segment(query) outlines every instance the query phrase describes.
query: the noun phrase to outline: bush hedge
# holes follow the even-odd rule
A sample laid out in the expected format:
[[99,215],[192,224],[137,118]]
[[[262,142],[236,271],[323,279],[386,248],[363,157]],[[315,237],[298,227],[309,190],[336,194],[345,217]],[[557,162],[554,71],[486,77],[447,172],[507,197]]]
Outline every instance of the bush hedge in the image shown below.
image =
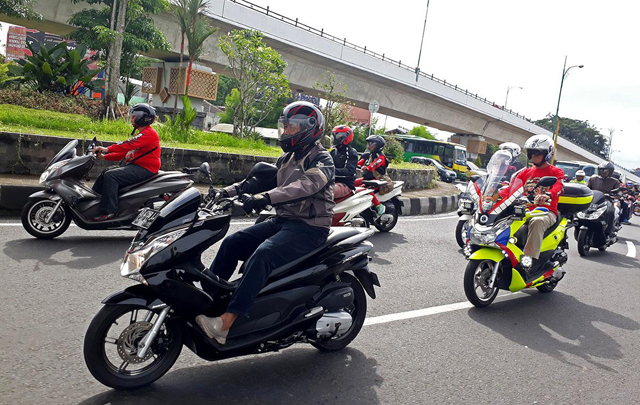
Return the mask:
[[0,104],[8,104],[41,110],[84,115],[93,118],[99,118],[101,103],[99,100],[93,100],[83,96],[77,97],[55,93],[47,92],[41,93],[32,91],[9,89],[0,89]]

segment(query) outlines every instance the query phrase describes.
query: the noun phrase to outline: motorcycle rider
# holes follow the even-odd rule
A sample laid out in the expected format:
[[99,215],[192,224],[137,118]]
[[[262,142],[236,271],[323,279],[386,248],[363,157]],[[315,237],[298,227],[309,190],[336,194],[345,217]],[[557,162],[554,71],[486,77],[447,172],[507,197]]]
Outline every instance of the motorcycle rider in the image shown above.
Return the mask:
[[570,183],[574,183],[586,185],[587,183],[584,179],[586,175],[586,174],[584,170],[578,170],[575,175],[575,179],[571,180]]
[[[533,268],[534,260],[539,259],[544,234],[547,229],[555,224],[558,216],[558,209],[559,195],[563,188],[564,172],[559,168],[551,165],[550,162],[554,154],[554,143],[552,138],[544,133],[530,137],[524,145],[528,160],[534,165],[521,171],[511,183],[518,186],[523,185],[528,192],[531,188],[537,191],[534,201],[530,206],[530,211],[541,206],[549,211],[544,215],[532,217],[529,221],[528,235],[521,261],[522,266],[527,273]],[[545,192],[536,186],[538,181],[545,176],[557,177],[558,181]]]
[[[108,147],[96,147],[94,151],[98,159],[113,161],[127,160],[128,164],[122,167],[107,170],[99,176],[93,186],[93,190],[101,195],[100,208],[102,215],[95,217],[93,221],[104,221],[113,218],[118,210],[118,203],[119,189],[126,186],[144,181],[157,173],[161,165],[161,153],[159,135],[150,125],[157,119],[155,109],[147,104],[142,103],[132,106],[129,112],[131,122],[134,128],[131,134],[132,138]],[[134,136],[137,130],[138,134]]]
[[336,181],[334,193],[334,198],[337,200],[351,194],[355,188],[356,170],[358,163],[358,153],[350,144],[352,143],[354,136],[352,129],[345,125],[335,126],[332,131],[333,147],[330,152],[334,162],[335,168],[335,175]]
[[[598,167],[597,172],[597,176],[593,176],[589,179],[588,186],[590,189],[599,191],[605,194],[610,194],[613,190],[617,190],[620,186],[620,182],[616,179],[613,176],[615,168],[612,162],[608,162],[604,161]],[[613,204],[609,204],[608,208],[606,212],[607,228],[605,231],[606,235],[610,235],[614,227],[614,220],[615,212]]]
[[196,322],[210,338],[224,345],[229,330],[238,316],[248,317],[258,294],[265,285],[269,276],[273,270],[313,251],[325,242],[332,222],[335,173],[334,164],[330,154],[319,142],[323,138],[324,118],[317,106],[307,102],[297,101],[285,107],[278,123],[279,142],[284,154],[277,160],[278,175],[269,180],[254,179],[248,182],[235,184],[220,191],[223,195],[234,196],[241,192],[254,195],[245,200],[243,208],[247,213],[260,210],[271,204],[277,204],[275,217],[237,232],[224,239],[210,269],[204,272],[211,277],[227,280],[233,275],[239,260],[244,261],[244,274],[230,301],[226,312],[219,317],[197,316]]
[[[360,186],[364,180],[373,180],[380,176],[386,175],[386,170],[388,166],[388,163],[384,154],[382,151],[386,143],[383,137],[379,135],[372,135],[366,138],[368,152],[363,153],[358,162],[358,166],[362,168],[363,174],[363,178],[356,179],[355,184],[356,186]],[[372,203],[376,212],[379,216],[383,215],[385,211],[385,206],[381,204],[375,195],[373,195]]]
[[499,145],[499,149],[508,151],[512,155],[512,159],[511,164],[508,169],[505,175],[506,180],[509,181],[513,175],[521,170],[526,166],[516,159],[521,155],[521,147],[515,143],[511,142],[506,142]]

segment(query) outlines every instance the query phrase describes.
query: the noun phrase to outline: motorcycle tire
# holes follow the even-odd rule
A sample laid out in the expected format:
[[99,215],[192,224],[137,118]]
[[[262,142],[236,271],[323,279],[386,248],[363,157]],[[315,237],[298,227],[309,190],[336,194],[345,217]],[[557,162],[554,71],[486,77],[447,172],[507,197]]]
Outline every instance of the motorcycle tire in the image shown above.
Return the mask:
[[578,250],[580,256],[587,256],[590,250],[589,233],[588,229],[580,229],[577,240]]
[[152,383],[164,375],[173,365],[179,356],[182,349],[182,330],[179,325],[170,326],[166,324],[171,333],[171,342],[162,357],[155,361],[159,363],[151,368],[141,373],[130,375],[124,375],[114,368],[107,358],[104,345],[109,330],[116,320],[126,313],[136,310],[146,310],[146,307],[138,305],[104,305],[91,322],[84,339],[84,356],[85,362],[91,374],[101,383],[112,388],[122,390],[130,390],[144,387]]
[[354,298],[355,316],[353,316],[352,324],[349,330],[343,335],[337,338],[333,339],[314,341],[310,342],[312,346],[323,352],[333,352],[338,351],[346,347],[356,338],[363,326],[366,317],[367,305],[367,298],[364,290],[357,278],[347,273],[342,273],[340,276],[341,281],[350,283],[354,294]]
[[37,212],[33,211],[40,206],[55,206],[56,202],[48,199],[34,199],[29,201],[28,201],[26,206],[24,206],[21,214],[21,221],[24,228],[28,233],[37,238],[42,239],[52,239],[64,233],[68,228],[71,222],[71,214],[64,204],[57,210],[62,210],[63,219],[55,229],[49,230],[38,229],[37,224],[33,223],[38,220],[34,217]]
[[553,291],[557,285],[557,283],[552,283],[554,284],[548,283],[547,283],[540,286],[536,287],[538,291],[539,291],[542,293],[549,293]]
[[384,224],[380,224],[378,220],[373,220],[373,225],[381,232],[388,232],[392,230],[396,225],[398,221],[399,217],[400,210],[401,208],[399,204],[394,201],[390,201],[385,205],[388,211],[390,204],[393,208],[393,212],[392,214],[393,218],[391,222]]
[[459,220],[456,226],[455,233],[455,235],[456,241],[460,248],[464,248],[466,245],[466,238],[462,236],[463,230],[465,230],[465,234],[468,226],[468,220]]
[[495,262],[488,260],[469,260],[469,261],[465,270],[463,284],[466,297],[475,307],[481,308],[489,306],[494,301],[498,294],[499,290],[496,286],[497,278],[490,295],[482,299],[476,295],[476,290],[475,279],[476,271],[480,266],[486,262],[490,262],[492,267]]

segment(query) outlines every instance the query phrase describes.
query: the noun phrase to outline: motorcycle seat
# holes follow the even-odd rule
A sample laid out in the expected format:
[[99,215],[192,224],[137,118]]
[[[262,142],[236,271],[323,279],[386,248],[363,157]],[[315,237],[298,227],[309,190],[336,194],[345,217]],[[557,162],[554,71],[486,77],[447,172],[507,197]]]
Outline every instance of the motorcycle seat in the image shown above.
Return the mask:
[[387,184],[387,181],[381,180],[365,180],[361,183],[364,185],[369,187],[373,187],[375,188],[383,186]]
[[[515,234],[517,241],[516,245],[522,249],[523,249],[526,244],[528,237],[528,230],[529,226],[528,223],[520,228]],[[563,217],[560,213],[557,217],[556,222],[544,232],[543,239],[547,237],[551,234],[557,229],[561,222]]]
[[129,191],[142,185],[152,181],[162,176],[165,172],[160,170],[159,172],[154,175],[140,182],[129,185],[120,189],[119,192],[121,194]]
[[331,228],[326,242],[311,252],[301,257],[278,268],[274,269],[269,277],[269,279],[279,278],[295,267],[323,250],[344,240],[361,233],[361,231],[356,228],[346,227],[338,227],[334,228]]

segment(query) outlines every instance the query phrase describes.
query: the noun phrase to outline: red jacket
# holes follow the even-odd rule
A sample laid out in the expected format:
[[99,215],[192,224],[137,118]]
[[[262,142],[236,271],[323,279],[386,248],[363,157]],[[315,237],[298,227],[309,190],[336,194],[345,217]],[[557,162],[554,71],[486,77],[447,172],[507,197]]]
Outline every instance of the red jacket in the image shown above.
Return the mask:
[[161,151],[159,137],[157,133],[150,125],[140,129],[138,134],[132,138],[122,142],[112,145],[108,149],[108,154],[104,155],[106,160],[114,161],[118,161],[124,158],[128,151],[135,151],[133,159],[137,159],[132,163],[142,167],[150,171],[155,174],[159,171],[161,164]]
[[[564,173],[562,169],[551,165],[543,169],[541,169],[535,166],[527,168],[521,171],[512,182],[512,184],[519,181],[519,184],[525,185],[525,192],[527,189],[527,182],[537,183],[542,177],[549,176],[557,177],[558,181],[548,190],[551,195],[551,200],[550,205],[545,207],[557,215],[558,213],[558,206],[559,196],[563,189],[563,185],[562,181],[564,178]],[[535,205],[531,205],[531,209],[535,208]]]

